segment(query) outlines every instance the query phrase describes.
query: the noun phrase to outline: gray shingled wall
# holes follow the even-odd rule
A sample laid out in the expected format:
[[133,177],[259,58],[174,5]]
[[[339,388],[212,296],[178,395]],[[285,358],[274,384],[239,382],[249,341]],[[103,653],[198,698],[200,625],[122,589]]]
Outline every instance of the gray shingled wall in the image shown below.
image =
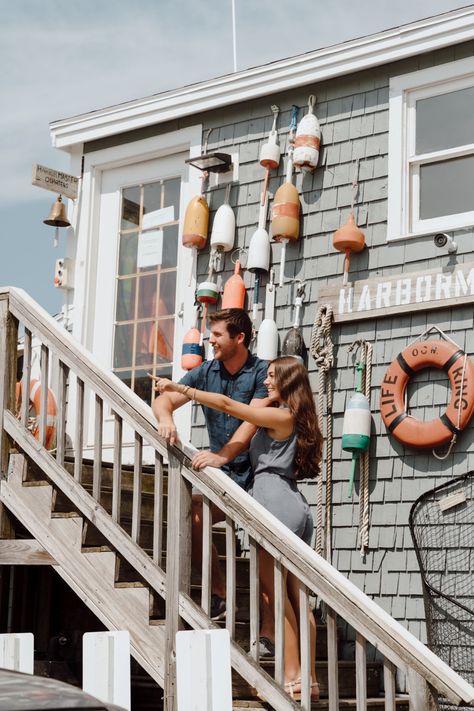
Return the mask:
[[[307,281],[303,318],[304,337],[308,346],[318,303],[318,289],[323,285],[341,283],[343,256],[332,249],[332,233],[345,222],[349,212],[355,161],[360,159],[359,186],[356,217],[366,236],[367,249],[351,258],[351,280],[437,268],[453,263],[446,251],[435,248],[431,237],[386,244],[389,77],[474,55],[474,43],[466,43],[371,70],[225,108],[85,145],[86,153],[119,142],[127,142],[202,122],[204,135],[210,127],[209,149],[239,150],[240,167],[238,184],[232,188],[230,202],[236,214],[238,246],[247,247],[256,227],[263,171],[258,161],[260,149],[272,125],[271,105],[275,103],[281,108],[278,126],[280,144],[284,153],[292,103],[305,108],[310,92],[317,96],[316,112],[322,127],[322,147],[318,169],[311,175],[296,175],[302,203],[302,227],[300,242],[287,248],[286,286],[276,291],[276,316],[281,341],[292,323],[294,288],[291,277]],[[453,476],[474,468],[473,425],[464,431],[451,456],[440,462],[429,452],[409,451],[388,436],[379,416],[379,387],[388,363],[428,326],[436,323],[474,357],[473,308],[463,307],[335,326],[332,334],[335,345],[334,394],[334,469],[333,562],[349,578],[424,641],[423,604],[419,572],[407,523],[411,504],[423,492]],[[365,338],[374,344],[372,387],[373,434],[371,448],[369,553],[363,560],[356,547],[358,520],[358,481],[352,501],[346,497],[350,457],[341,451],[341,432],[344,407],[354,388],[355,376],[348,348],[355,338]],[[449,399],[442,372],[424,371],[413,381],[412,414],[425,420],[437,415]],[[455,236],[459,246],[455,261],[471,261],[474,242],[472,232]],[[199,447],[207,446],[207,435],[199,408],[194,408],[192,442]],[[284,179],[286,161],[282,159],[278,173],[271,174],[270,189],[272,196]],[[205,280],[209,254],[205,250],[198,259],[198,280]],[[211,207],[213,215],[223,200],[224,189],[213,191]],[[316,394],[318,379],[311,357],[308,364],[313,388]],[[220,275],[223,282],[232,274],[230,256],[226,255],[224,272]],[[280,245],[272,244],[273,263],[278,271]],[[308,500],[315,502],[315,484],[304,487]],[[244,271],[246,286],[251,288],[252,276]]]
[[[276,294],[276,318],[281,341],[292,324],[294,289],[291,277],[307,281],[303,320],[305,342],[308,346],[318,305],[318,287],[341,281],[343,257],[332,249],[332,233],[346,221],[350,207],[352,181],[356,158],[360,163],[356,220],[365,233],[368,248],[351,259],[351,280],[439,267],[451,263],[447,253],[435,247],[431,237],[386,244],[386,228],[388,179],[388,109],[389,77],[474,54],[472,43],[292,92],[225,109],[204,117],[204,129],[213,128],[209,138],[209,149],[239,150],[240,168],[238,185],[232,188],[230,202],[236,213],[239,246],[247,247],[257,222],[263,170],[258,161],[261,144],[266,140],[272,121],[270,104],[280,105],[279,138],[284,152],[292,103],[305,108],[309,92],[317,95],[316,113],[322,128],[322,147],[319,166],[313,175],[298,174],[295,181],[301,195],[302,227],[299,243],[287,247],[286,283]],[[379,416],[379,386],[390,361],[426,328],[436,323],[474,356],[473,312],[470,306],[334,326],[332,335],[335,346],[334,392],[333,529],[334,565],[420,638],[425,640],[423,599],[417,561],[407,524],[410,507],[419,495],[441,481],[469,470],[474,464],[473,427],[464,432],[452,455],[440,462],[429,452],[409,451],[388,436]],[[351,456],[340,449],[344,408],[355,386],[354,361],[347,348],[357,338],[365,338],[374,344],[372,383],[373,434],[371,447],[369,552],[363,560],[356,546],[359,515],[357,479],[352,501],[346,495]],[[412,383],[410,403],[412,415],[424,419],[434,418],[450,399],[445,374],[439,371],[424,371]],[[472,233],[456,236],[459,247],[456,258],[459,262],[472,260]],[[200,410],[195,407],[193,437],[196,446],[207,446],[207,437]],[[284,179],[286,162],[282,159],[278,173],[271,173],[270,190],[272,196]],[[198,262],[199,280],[206,280],[208,253],[201,254]],[[223,200],[224,190],[213,191],[211,209],[213,214]],[[308,365],[313,388],[317,392],[318,375],[310,356]],[[280,245],[272,244],[272,259],[278,274]],[[304,487],[308,500],[316,502],[315,484]],[[230,276],[232,265],[227,255],[222,283]],[[245,285],[252,287],[252,275],[244,273]]]

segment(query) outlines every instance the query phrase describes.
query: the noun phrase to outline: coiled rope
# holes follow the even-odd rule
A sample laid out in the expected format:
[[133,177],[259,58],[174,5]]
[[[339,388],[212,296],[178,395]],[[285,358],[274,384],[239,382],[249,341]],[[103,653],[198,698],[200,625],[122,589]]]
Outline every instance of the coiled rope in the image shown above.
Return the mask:
[[[359,512],[359,520],[358,543],[361,556],[364,557],[367,551],[369,538],[369,527],[370,523],[369,512],[369,451],[361,453],[360,462]],[[348,350],[351,352],[356,348],[356,354],[360,347],[361,352],[360,359],[365,366],[362,377],[362,386],[363,392],[370,405],[371,393],[372,369],[373,348],[372,344],[362,338],[353,342]]]
[[[318,310],[312,332],[310,346],[310,351],[318,369],[319,379],[317,405],[318,420],[324,443],[323,452],[317,486],[316,531],[315,551],[331,562],[331,525],[332,503],[332,450],[333,436],[332,403],[333,398],[330,371],[334,361],[333,350],[334,346],[331,337],[331,329],[333,321],[333,311],[331,305],[321,305]],[[323,523],[323,479],[324,479],[326,487],[324,526]],[[323,477],[323,467],[325,476]]]

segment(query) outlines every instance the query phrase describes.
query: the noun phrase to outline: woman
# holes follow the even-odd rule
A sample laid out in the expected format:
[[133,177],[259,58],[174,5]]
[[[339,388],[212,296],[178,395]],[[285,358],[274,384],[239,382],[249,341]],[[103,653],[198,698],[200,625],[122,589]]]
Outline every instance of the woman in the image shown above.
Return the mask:
[[[316,477],[321,453],[322,439],[318,424],[311,388],[306,370],[302,364],[293,357],[282,357],[270,362],[265,382],[272,407],[256,408],[235,401],[224,395],[205,392],[161,378],[154,378],[156,382],[155,389],[161,392],[170,391],[179,392],[200,403],[256,425],[258,429],[251,442],[249,451],[254,479],[249,493],[308,544],[311,539],[313,524],[308,503],[295,484],[299,479]],[[301,691],[301,670],[299,654],[299,606],[298,583],[294,576],[285,572],[287,576],[285,588],[285,648],[284,652],[285,688],[293,698],[299,698]],[[274,583],[273,558],[261,548],[259,567],[262,593],[267,596],[270,608],[274,610]],[[319,699],[319,689],[315,672],[315,620],[311,613],[311,696],[313,701]],[[262,630],[260,635],[271,639],[274,629]]]

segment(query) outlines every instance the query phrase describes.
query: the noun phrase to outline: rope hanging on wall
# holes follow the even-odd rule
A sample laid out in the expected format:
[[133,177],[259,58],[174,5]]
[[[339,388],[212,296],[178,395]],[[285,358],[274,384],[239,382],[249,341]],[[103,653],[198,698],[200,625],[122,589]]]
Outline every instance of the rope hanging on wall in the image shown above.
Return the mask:
[[[368,546],[369,527],[370,523],[369,516],[369,452],[367,451],[361,454],[360,458],[361,462],[360,472],[359,502],[359,520],[358,543],[361,556],[365,556]],[[373,348],[371,343],[362,339],[358,339],[352,343],[348,350],[351,352],[356,348],[356,355],[359,348],[361,351],[360,360],[365,366],[362,376],[363,380],[362,385],[362,391],[370,403],[372,373],[372,366]]]
[[[317,405],[318,420],[324,443],[321,470],[318,477],[317,492],[316,523],[316,532],[315,549],[318,554],[323,555],[330,563],[332,554],[331,537],[332,489],[332,450],[333,432],[332,409],[333,394],[330,373],[334,361],[333,352],[333,343],[331,337],[331,330],[333,319],[333,311],[331,305],[321,305],[318,310],[313,328],[311,337],[310,350],[319,372],[319,379]],[[323,478],[325,482],[326,488],[324,519],[323,525]]]

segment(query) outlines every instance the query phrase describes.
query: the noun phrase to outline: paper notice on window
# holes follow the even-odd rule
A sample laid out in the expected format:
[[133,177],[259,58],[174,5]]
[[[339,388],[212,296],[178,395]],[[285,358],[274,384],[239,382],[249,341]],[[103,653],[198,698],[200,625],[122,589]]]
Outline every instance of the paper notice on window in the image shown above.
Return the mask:
[[152,229],[174,221],[174,205],[143,214],[142,225],[142,230]]
[[162,261],[163,243],[163,230],[153,230],[140,234],[138,243],[137,264],[137,268],[142,268],[161,265]]

